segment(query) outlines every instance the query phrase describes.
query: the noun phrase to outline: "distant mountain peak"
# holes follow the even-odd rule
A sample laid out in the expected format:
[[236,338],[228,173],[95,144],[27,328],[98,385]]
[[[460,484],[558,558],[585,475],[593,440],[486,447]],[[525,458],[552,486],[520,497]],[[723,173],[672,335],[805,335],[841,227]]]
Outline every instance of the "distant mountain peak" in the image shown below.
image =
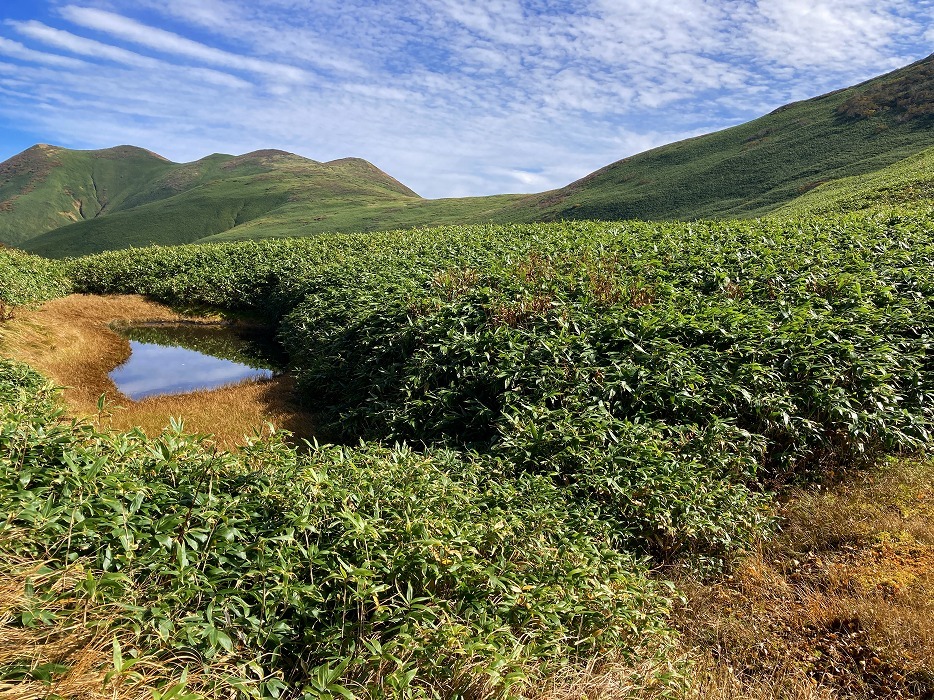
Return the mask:
[[152,157],[168,163],[172,162],[167,158],[153,151],[144,148],[131,145],[120,145],[112,147],[93,151],[98,157],[111,158],[117,159],[122,158],[145,156]]
[[365,175],[369,177],[374,177],[381,181],[392,190],[409,197],[421,197],[417,193],[399,181],[394,178],[378,167],[365,159],[356,157],[346,157],[324,162],[325,167],[339,169],[349,169]]
[[231,170],[244,165],[258,164],[265,166],[271,166],[290,161],[298,163],[316,163],[316,161],[286,151],[275,149],[261,149],[241,155],[232,157],[221,166],[225,170]]
[[264,158],[287,157],[301,157],[296,154],[286,151],[278,149],[260,149],[238,156],[245,159],[250,158]]

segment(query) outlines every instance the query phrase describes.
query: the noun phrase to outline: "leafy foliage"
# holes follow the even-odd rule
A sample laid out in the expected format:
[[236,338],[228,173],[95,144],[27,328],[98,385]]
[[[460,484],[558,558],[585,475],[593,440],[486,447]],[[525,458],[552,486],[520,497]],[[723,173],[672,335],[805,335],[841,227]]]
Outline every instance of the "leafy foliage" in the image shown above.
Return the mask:
[[64,268],[61,264],[0,246],[0,321],[8,319],[12,316],[15,307],[27,305],[63,296],[71,290],[71,284],[65,275]]
[[636,222],[462,227],[110,252],[66,263],[80,291],[143,293],[165,301],[256,313],[275,324],[304,398],[347,444],[297,451],[274,441],[257,442],[236,455],[206,451],[198,438],[171,431],[154,440],[57,422],[48,389],[24,368],[5,362],[0,373],[0,509],[11,515],[0,528],[0,547],[62,565],[80,561],[89,573],[86,593],[123,604],[144,645],[191,649],[211,665],[232,665],[240,690],[261,696],[469,697],[507,695],[565,665],[599,654],[632,652],[642,639],[663,640],[667,600],[645,577],[647,562],[719,563],[768,527],[768,491],[773,485],[929,444],[934,414],[934,229],[925,210],[918,207],[869,213],[735,222],[652,223]]
[[[137,433],[100,433],[87,424],[62,422],[54,409],[54,391],[30,369],[0,360],[0,510],[0,551],[49,562],[50,567],[83,566],[87,576],[79,588],[91,598],[118,606],[144,648],[167,648],[236,671],[226,682],[254,696],[351,697],[451,697],[504,695],[566,663],[605,653],[627,653],[650,639],[665,640],[662,620],[669,604],[633,558],[610,547],[610,532],[593,508],[574,501],[548,479],[534,475],[510,476],[499,459],[439,450],[416,453],[401,447],[315,448],[304,454],[275,441],[258,442],[238,454],[206,452],[198,438],[171,431],[154,440]],[[42,595],[55,599],[54,578]]]
[[280,334],[308,403],[331,417],[333,428],[349,442],[364,438],[492,450],[516,473],[545,474],[603,510],[620,543],[665,559],[675,556],[719,556],[743,544],[762,526],[762,487],[884,451],[917,449],[929,439],[931,424],[932,233],[926,217],[908,212],[897,216],[693,224],[578,224],[440,229],[292,241],[110,253],[72,263],[73,275],[89,291],[138,291],[167,299],[258,309],[281,321]]
[[866,90],[849,98],[837,108],[838,114],[853,119],[868,119],[885,115],[892,115],[900,122],[929,120],[934,117],[934,62],[930,58],[913,65],[911,72],[902,72],[876,81]]

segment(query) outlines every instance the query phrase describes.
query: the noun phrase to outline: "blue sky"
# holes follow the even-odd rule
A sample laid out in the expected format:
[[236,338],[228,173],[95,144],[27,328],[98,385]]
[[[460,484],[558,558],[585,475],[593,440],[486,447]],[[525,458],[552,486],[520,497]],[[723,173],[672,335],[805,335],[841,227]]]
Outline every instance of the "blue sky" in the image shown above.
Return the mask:
[[934,0],[384,0],[3,0],[0,21],[0,161],[39,141],[74,148],[98,148],[127,143],[145,147],[176,161],[194,160],[213,152],[241,153],[262,148],[280,148],[322,161],[348,156],[364,157],[426,197],[541,191],[563,185],[613,161],[654,146],[750,120],[788,102],[847,86],[934,53]]

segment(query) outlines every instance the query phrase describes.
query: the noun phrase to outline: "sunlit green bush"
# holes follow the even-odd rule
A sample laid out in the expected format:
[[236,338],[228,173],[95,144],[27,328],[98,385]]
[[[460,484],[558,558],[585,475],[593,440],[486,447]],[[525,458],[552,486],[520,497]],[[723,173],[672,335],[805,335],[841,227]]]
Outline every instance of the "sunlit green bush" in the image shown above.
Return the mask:
[[0,246],[0,320],[8,319],[13,314],[15,307],[28,305],[59,297],[68,293],[71,288],[70,281],[66,278],[63,265],[56,261],[52,261]]
[[932,417],[931,330],[934,326],[934,231],[924,213],[907,211],[883,216],[839,216],[763,221],[672,223],[588,223],[447,228],[302,240],[127,251],[78,260],[70,268],[81,286],[91,291],[139,291],[167,299],[260,311],[277,322],[304,399],[348,444],[363,438],[494,451],[512,474],[541,473],[601,509],[622,544],[662,557],[723,554],[748,541],[763,526],[761,492],[776,484],[887,452],[916,450],[929,441]]
[[[151,440],[138,433],[100,433],[88,425],[60,421],[43,380],[22,366],[4,360],[0,364],[0,511],[0,552],[45,562],[52,569],[80,563],[87,575],[78,590],[120,610],[120,623],[137,630],[142,648],[195,651],[207,664],[237,669],[238,678],[224,681],[265,696],[333,697],[347,690],[368,697],[462,697],[472,693],[500,695],[568,664],[603,654],[622,655],[666,639],[667,599],[645,575],[643,564],[611,546],[611,533],[595,508],[573,499],[549,479],[529,474],[516,477],[497,458],[439,450],[416,453],[401,447],[316,448],[304,454],[275,441],[258,442],[239,454],[206,451],[197,438],[173,431]],[[54,581],[42,594],[55,597]]]

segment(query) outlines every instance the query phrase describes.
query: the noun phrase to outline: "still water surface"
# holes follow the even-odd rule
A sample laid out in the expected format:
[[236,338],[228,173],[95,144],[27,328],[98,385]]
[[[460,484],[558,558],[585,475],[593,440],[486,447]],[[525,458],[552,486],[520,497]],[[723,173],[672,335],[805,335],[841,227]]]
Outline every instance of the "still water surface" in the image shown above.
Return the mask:
[[109,376],[123,394],[134,400],[156,395],[185,393],[201,389],[212,389],[248,379],[273,377],[283,365],[281,354],[269,341],[254,333],[250,334],[222,326],[180,326],[145,326],[115,329],[130,340],[131,356],[127,361],[112,371]]

